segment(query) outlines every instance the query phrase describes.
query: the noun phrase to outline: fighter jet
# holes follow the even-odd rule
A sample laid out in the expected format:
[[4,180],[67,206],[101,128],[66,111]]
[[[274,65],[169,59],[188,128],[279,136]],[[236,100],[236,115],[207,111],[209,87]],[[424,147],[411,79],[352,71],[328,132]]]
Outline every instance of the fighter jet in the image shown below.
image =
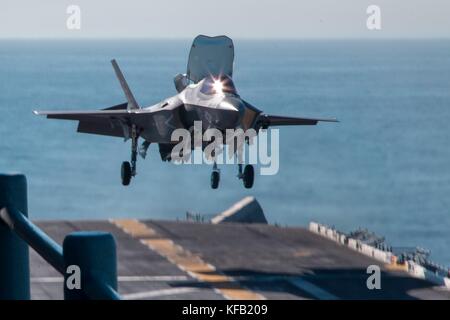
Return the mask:
[[[126,98],[127,102],[103,109],[92,111],[81,110],[73,111],[33,111],[38,115],[44,115],[48,118],[79,121],[77,132],[118,137],[131,140],[131,162],[124,161],[121,166],[121,179],[124,186],[129,185],[132,177],[136,176],[136,165],[138,152],[144,159],[150,144],[158,144],[162,161],[170,161],[172,150],[178,141],[171,141],[171,133],[178,128],[191,129],[196,121],[201,121],[203,131],[209,128],[215,128],[225,133],[226,129],[253,129],[257,131],[273,126],[296,125],[316,125],[319,121],[337,122],[337,119],[323,119],[269,115],[256,108],[240,96],[233,82],[234,45],[232,40],[226,36],[211,37],[199,34],[194,40],[190,50],[186,74],[175,75],[174,82],[177,94],[154,105],[143,107],[138,104],[123,75],[116,61],[111,62]],[[244,188],[252,188],[254,181],[254,167],[248,163],[243,170],[243,164],[238,164],[238,178],[243,180]],[[211,187],[217,190],[220,180],[220,172],[215,161],[211,176]],[[138,147],[139,138],[143,139],[142,145]]]

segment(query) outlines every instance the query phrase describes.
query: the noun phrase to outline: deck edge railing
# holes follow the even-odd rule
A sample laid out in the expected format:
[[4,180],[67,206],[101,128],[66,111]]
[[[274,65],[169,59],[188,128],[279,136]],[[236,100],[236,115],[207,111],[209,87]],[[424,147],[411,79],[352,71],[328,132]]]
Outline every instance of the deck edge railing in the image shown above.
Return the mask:
[[[64,298],[71,300],[88,299],[117,300],[121,298],[117,291],[117,263],[115,242],[113,236],[108,232],[90,231],[73,232],[65,236],[62,247],[37,226],[28,219],[27,196],[27,186],[26,177],[22,174],[0,174],[0,299],[16,299],[25,300],[30,299],[30,285],[29,246],[33,248],[38,254],[60,273],[64,276]],[[68,282],[76,275],[72,272],[79,272],[79,285],[67,286]]]

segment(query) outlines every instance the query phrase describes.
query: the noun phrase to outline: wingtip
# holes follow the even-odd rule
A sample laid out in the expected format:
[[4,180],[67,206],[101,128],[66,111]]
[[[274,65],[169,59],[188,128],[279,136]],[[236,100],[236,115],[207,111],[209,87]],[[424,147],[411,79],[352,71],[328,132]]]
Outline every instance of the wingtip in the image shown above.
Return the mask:
[[34,113],[32,114],[39,115],[40,115],[40,112],[36,110],[31,111]]
[[330,118],[326,119],[320,119],[317,121],[328,122],[332,122],[339,123],[340,121],[336,118]]

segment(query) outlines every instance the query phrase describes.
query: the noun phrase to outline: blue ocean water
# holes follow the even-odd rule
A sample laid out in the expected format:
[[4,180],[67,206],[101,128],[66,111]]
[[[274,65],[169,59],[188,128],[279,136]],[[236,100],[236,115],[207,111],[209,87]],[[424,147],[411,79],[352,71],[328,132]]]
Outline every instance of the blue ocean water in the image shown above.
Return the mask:
[[32,114],[33,109],[98,109],[124,102],[124,97],[108,60],[117,59],[138,101],[143,105],[149,105],[176,93],[171,79],[176,73],[185,72],[191,40],[167,41],[108,41],[104,40],[74,41],[5,41],[0,42],[0,172],[20,171],[28,175],[30,216],[35,219],[97,219],[111,217],[127,217],[168,219],[183,218],[187,209],[207,214],[219,212],[246,195],[254,195],[260,202],[270,222],[285,225],[305,225],[313,219],[347,231],[362,226],[382,234],[395,246],[420,245],[430,249],[435,260],[445,264],[450,263],[450,155],[450,41],[243,41],[235,41],[236,58],[234,80],[242,97],[267,113],[297,116],[338,117],[340,124],[326,123],[313,127],[285,127],[280,130],[280,172],[274,176],[257,176],[254,189],[246,190],[236,178],[236,166],[222,166],[221,187],[212,191],[209,186],[210,166],[178,166],[161,162],[157,147],[151,146],[148,159],[138,162],[138,176],[127,189],[120,185],[119,170],[121,162],[129,158],[130,145],[117,138],[76,134],[76,122],[49,120]]

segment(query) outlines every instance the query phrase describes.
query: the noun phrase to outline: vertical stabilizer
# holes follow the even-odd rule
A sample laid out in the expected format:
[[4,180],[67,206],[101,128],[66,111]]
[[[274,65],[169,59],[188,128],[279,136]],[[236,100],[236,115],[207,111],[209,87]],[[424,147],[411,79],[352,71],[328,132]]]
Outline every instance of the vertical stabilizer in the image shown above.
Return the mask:
[[135,99],[123,75],[115,59],[114,58],[111,62],[117,77],[124,92],[128,103],[127,109],[129,110],[138,109],[140,108]]

